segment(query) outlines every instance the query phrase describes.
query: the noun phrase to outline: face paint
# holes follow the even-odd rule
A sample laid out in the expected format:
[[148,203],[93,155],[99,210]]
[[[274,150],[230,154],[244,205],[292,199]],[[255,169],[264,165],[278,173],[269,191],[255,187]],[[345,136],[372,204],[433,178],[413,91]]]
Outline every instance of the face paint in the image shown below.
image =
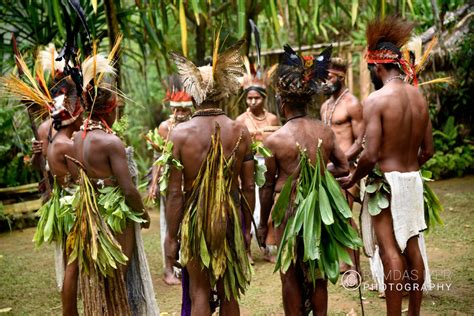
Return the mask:
[[375,90],[378,90],[382,88],[383,86],[383,81],[377,76],[376,69],[375,65],[373,65],[369,64],[368,68],[369,68],[371,80],[374,86]]
[[327,82],[323,85],[323,94],[327,96],[330,96],[337,92],[341,89],[342,85],[341,81],[339,79],[333,83]]

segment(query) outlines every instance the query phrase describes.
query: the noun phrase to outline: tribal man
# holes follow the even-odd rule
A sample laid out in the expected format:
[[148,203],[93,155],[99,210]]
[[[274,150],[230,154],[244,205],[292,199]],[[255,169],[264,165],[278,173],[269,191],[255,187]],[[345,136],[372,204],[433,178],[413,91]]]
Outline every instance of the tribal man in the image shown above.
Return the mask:
[[[197,67],[181,55],[171,52],[171,57],[177,65],[185,90],[193,97],[197,110],[190,121],[180,124],[173,129],[169,137],[173,144],[173,156],[183,164],[183,169],[171,168],[167,198],[166,213],[168,228],[166,242],[166,254],[169,260],[176,261],[178,249],[178,239],[180,239],[180,262],[183,267],[183,296],[182,315],[211,315],[212,309],[210,301],[214,301],[213,288],[216,288],[222,315],[239,315],[238,297],[244,293],[250,281],[252,270],[246,251],[244,236],[242,229],[242,213],[251,211],[254,207],[254,162],[251,153],[251,138],[246,127],[228,118],[219,107],[238,91],[240,86],[238,80],[243,71],[240,49],[244,41],[239,41],[218,56],[217,49],[220,43],[216,40],[212,66]],[[239,189],[243,192],[241,201]],[[184,192],[182,185],[184,178]]]
[[[273,132],[281,125],[277,116],[272,113],[267,111],[264,106],[267,94],[265,81],[264,78],[258,78],[259,74],[253,76],[249,70],[248,73],[244,78],[243,83],[244,94],[246,98],[247,110],[236,118],[236,121],[243,123],[249,131],[253,142],[261,142]],[[245,221],[244,231],[250,260],[253,265],[253,260],[250,255],[251,231],[252,222],[249,214],[244,214]],[[253,212],[254,221],[258,226],[260,215],[259,189],[256,185],[256,193],[255,208]],[[270,253],[270,247],[265,248],[265,260],[274,261],[274,257]],[[259,165],[264,165],[264,157],[255,152],[255,157]]]
[[[81,127],[81,131],[74,136],[75,159],[71,159],[79,166],[79,205],[76,211],[76,219],[68,237],[67,248],[69,257],[66,272],[65,283],[77,284],[78,272],[83,300],[85,314],[110,313],[114,314],[153,315],[159,313],[156,304],[151,279],[143,249],[140,231],[140,224],[147,229],[151,223],[133,178],[138,176],[131,157],[127,152],[123,142],[110,128],[116,119],[118,100],[116,89],[110,84],[105,82],[105,75],[115,72],[110,59],[99,54],[88,57],[82,64],[83,82],[82,88],[85,108],[90,114]],[[71,291],[63,294],[64,314],[73,315],[78,313],[75,304],[70,304],[75,300],[77,289],[71,285]],[[90,252],[95,246],[98,253],[94,259]],[[82,212],[87,209],[87,216]]]
[[[312,310],[314,315],[327,315],[327,278],[338,278],[339,256],[329,257],[324,251],[323,238],[326,245],[329,240],[325,229],[323,234],[319,214],[336,213],[335,208],[328,205],[323,209],[315,204],[315,197],[322,193],[319,187],[329,180],[329,174],[322,178],[319,170],[329,161],[333,162],[331,172],[336,176],[348,175],[349,169],[347,160],[336,142],[335,136],[331,129],[321,122],[308,117],[307,108],[326,76],[331,50],[326,50],[316,58],[312,56],[299,57],[290,47],[285,46],[285,61],[277,69],[275,85],[280,111],[286,119],[285,125],[266,139],[264,145],[272,151],[272,157],[264,159],[267,167],[265,184],[261,192],[261,218],[258,235],[263,244],[268,232],[267,220],[270,215],[275,226],[275,238],[279,245],[276,270],[280,270],[285,315],[300,315]],[[332,220],[356,237],[347,220],[339,220],[336,214]],[[336,198],[330,191],[331,199],[345,200],[337,184],[335,190]],[[317,190],[305,196],[307,188],[319,183]],[[334,268],[334,273],[329,274],[323,267],[323,263]],[[344,218],[350,218],[350,212],[347,203],[345,207],[348,213]],[[296,216],[300,224],[295,227]],[[278,204],[280,209],[276,215]],[[333,185],[335,180],[331,177]]]
[[[169,135],[173,128],[179,124],[188,121],[191,117],[193,104],[192,99],[183,89],[181,81],[178,75],[171,75],[169,81],[169,85],[165,101],[169,101],[169,107],[173,112],[171,117],[160,124],[158,130],[159,135],[161,136],[164,141],[168,140]],[[172,261],[166,259],[164,246],[167,227],[166,223],[165,210],[166,200],[165,198],[166,192],[161,192],[160,197],[160,233],[162,253],[163,257],[164,269],[163,281],[169,285],[176,285],[180,284],[180,280],[175,275]],[[154,198],[158,198],[158,179],[160,176],[160,166],[154,165],[152,169],[152,181],[150,187],[150,189],[154,190]],[[154,156],[155,161],[160,157],[159,153]]]
[[[394,17],[388,17],[383,20],[375,20],[369,24],[366,31],[368,50],[366,58],[375,90],[364,102],[364,118],[366,129],[366,146],[360,157],[357,168],[351,175],[340,180],[343,188],[350,188],[367,174],[367,193],[376,193],[374,203],[369,200],[368,208],[384,269],[386,303],[388,315],[401,315],[404,276],[408,274],[409,296],[408,315],[419,315],[420,311],[425,274],[424,262],[419,246],[419,233],[426,228],[423,205],[423,186],[419,168],[433,155],[432,129],[426,101],[421,92],[415,87],[403,81],[412,74],[412,68],[408,61],[403,58],[400,48],[409,40],[413,24]],[[382,194],[382,189],[389,192],[388,200]],[[405,275],[405,260],[408,273]]]
[[[321,116],[323,123],[331,128],[335,134],[336,138],[336,142],[345,154],[350,164],[351,171],[355,168],[355,163],[358,155],[362,150],[362,141],[364,132],[364,128],[362,114],[362,107],[357,98],[351,93],[345,84],[345,78],[348,66],[346,61],[341,58],[331,58],[331,62],[328,70],[328,79],[324,87],[323,92],[331,97],[321,106]],[[349,274],[344,274],[342,282],[345,287],[352,287],[357,285],[357,276],[350,277],[351,272],[357,270],[359,259],[359,251],[350,251],[351,257],[354,265],[349,267],[346,263],[341,263],[341,273],[351,271]],[[349,205],[352,209],[354,200],[353,196],[358,196],[359,192],[357,185],[345,191]],[[352,220],[351,225],[357,230],[356,223]]]

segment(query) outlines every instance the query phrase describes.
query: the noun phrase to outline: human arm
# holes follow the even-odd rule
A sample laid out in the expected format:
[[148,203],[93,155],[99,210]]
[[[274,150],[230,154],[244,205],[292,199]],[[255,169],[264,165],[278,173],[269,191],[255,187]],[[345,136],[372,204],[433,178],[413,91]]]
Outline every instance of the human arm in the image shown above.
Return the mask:
[[428,124],[425,133],[423,140],[418,153],[418,163],[420,167],[424,164],[433,156],[434,152],[434,148],[432,130],[432,125],[431,120],[428,120]]
[[[169,266],[175,265],[178,254],[179,246],[178,239],[180,224],[182,220],[184,212],[184,197],[182,188],[183,180],[183,174],[181,169],[177,169],[173,164],[170,168],[170,173],[168,183],[165,214],[167,226],[167,228],[165,239],[165,260],[171,264]],[[180,160],[179,148],[180,146],[179,139],[172,134],[171,133],[170,139],[173,143],[173,158],[175,159]]]
[[274,148],[272,149],[272,143],[266,141],[270,139],[268,137],[264,144],[264,146],[271,150],[272,150],[273,155],[265,158],[265,163],[267,170],[265,173],[265,182],[264,186],[260,190],[260,221],[257,233],[257,237],[259,240],[261,245],[264,245],[266,236],[268,231],[268,219],[270,215],[273,204],[273,199],[276,181],[277,167]]
[[33,167],[37,170],[41,170],[40,161],[40,156],[47,157],[48,139],[48,134],[50,123],[49,125],[49,120],[42,123],[38,128],[38,134],[39,140],[33,139],[32,142],[32,157],[31,162]]
[[250,136],[245,127],[244,132],[242,140],[242,144],[244,148],[243,152],[245,153],[240,172],[240,182],[243,198],[246,200],[241,203],[241,209],[244,219],[245,226],[244,227],[244,233],[247,245],[251,244],[250,243],[251,237],[251,229],[253,214],[255,207],[255,181],[254,177],[255,167],[255,162],[253,158],[251,147],[251,143]]
[[381,112],[374,101],[369,100],[365,102],[363,115],[366,128],[365,134],[366,140],[366,145],[359,159],[357,167],[353,174],[343,178],[339,179],[342,188],[350,188],[356,183],[370,172],[375,166],[378,160],[382,137],[382,119]]
[[338,145],[335,138],[335,134],[334,134],[331,129],[330,133],[332,134],[332,142],[333,146],[328,159],[332,162],[328,165],[328,169],[334,177],[340,177],[345,176],[349,174],[349,164],[347,159],[345,155]]
[[347,111],[351,120],[352,133],[355,140],[351,147],[345,152],[348,161],[354,161],[362,150],[362,143],[364,135],[365,130],[365,126],[363,118],[363,109],[361,105],[354,96],[352,103],[347,107]]
[[125,148],[121,140],[117,137],[114,137],[106,147],[112,173],[116,180],[125,198],[126,203],[136,212],[143,213],[143,218],[148,221],[142,224],[143,228],[148,228],[150,225],[150,217],[143,204],[141,196],[133,181],[128,167],[128,163],[125,151]]

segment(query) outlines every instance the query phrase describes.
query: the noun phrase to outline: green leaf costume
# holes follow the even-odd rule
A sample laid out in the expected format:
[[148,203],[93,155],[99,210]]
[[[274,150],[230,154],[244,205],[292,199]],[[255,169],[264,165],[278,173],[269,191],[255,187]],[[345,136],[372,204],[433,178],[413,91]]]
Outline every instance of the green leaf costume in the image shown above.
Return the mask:
[[352,263],[345,247],[356,249],[361,246],[361,241],[357,233],[349,223],[352,213],[335,179],[326,169],[319,147],[318,148],[316,163],[312,164],[305,150],[300,150],[299,175],[294,185],[292,175],[288,178],[281,191],[272,213],[272,219],[277,227],[286,220],[286,224],[281,243],[278,250],[275,271],[286,272],[292,263],[300,265],[304,272],[306,280],[315,284],[317,278],[326,278],[335,284],[339,276],[339,261],[343,260],[350,264]]
[[184,216],[181,226],[181,262],[184,267],[192,259],[197,260],[209,275],[212,287],[219,279],[223,279],[226,298],[237,298],[244,293],[250,282],[252,271],[246,252],[244,238],[241,225],[240,208],[238,197],[238,192],[232,192],[232,186],[233,170],[235,162],[235,154],[240,142],[240,138],[228,160],[224,155],[220,134],[220,128],[216,124],[216,129],[211,141],[211,146],[193,183],[191,192],[186,198],[184,209]]

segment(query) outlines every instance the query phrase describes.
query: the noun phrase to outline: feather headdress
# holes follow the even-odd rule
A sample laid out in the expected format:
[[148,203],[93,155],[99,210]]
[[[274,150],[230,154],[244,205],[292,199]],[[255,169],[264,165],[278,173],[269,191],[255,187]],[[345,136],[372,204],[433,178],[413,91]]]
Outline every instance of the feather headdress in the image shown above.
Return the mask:
[[217,36],[213,54],[213,61],[212,65],[198,67],[179,53],[171,52],[170,56],[177,66],[185,91],[194,98],[197,105],[199,105],[205,101],[217,102],[237,93],[240,87],[239,80],[243,73],[242,60],[240,49],[244,42],[243,39],[237,42],[220,54],[218,54],[219,40],[219,36]]
[[[433,37],[433,38],[428,44],[425,50],[423,52],[423,46],[421,37],[415,35],[402,49],[403,58],[410,61],[413,65],[414,72],[413,75],[415,75],[407,79],[412,80],[417,76],[423,71],[425,67],[433,49],[436,45],[438,41],[437,37]],[[441,78],[436,78],[419,84],[420,86],[429,84],[438,83],[452,83],[452,77],[443,77]]]
[[65,65],[65,61],[62,57],[59,61],[57,61],[58,57],[58,53],[53,43],[51,43],[44,49],[39,51],[38,56],[39,61],[41,64],[44,72],[50,72],[53,81],[57,75],[64,72]]
[[401,47],[407,43],[410,38],[414,25],[413,23],[406,21],[394,16],[390,16],[383,19],[377,19],[369,23],[366,30],[366,34],[368,49],[365,58],[368,64],[381,64],[385,63],[398,64],[407,76],[407,78],[413,78],[414,85],[417,85],[416,73],[414,67],[410,62],[410,60],[405,59],[401,51]]
[[165,101],[168,101],[170,107],[192,107],[193,103],[192,102],[192,97],[184,91],[184,87],[178,74],[174,74],[169,77],[168,84],[168,88],[166,94]]
[[245,94],[251,90],[259,92],[262,96],[266,97],[266,86],[267,86],[266,82],[268,79],[268,72],[261,72],[261,68],[256,71],[253,69],[247,56],[244,56],[244,64],[246,72],[242,78],[242,87]]
[[38,61],[35,65],[35,74],[27,67],[26,63],[21,55],[17,56],[15,56],[18,67],[18,72],[23,74],[21,78],[13,73],[11,73],[0,78],[0,96],[4,98],[10,98],[21,102],[28,107],[36,104],[40,109],[38,115],[41,116],[51,111],[53,107],[54,102],[46,86],[42,67]]
[[289,45],[285,45],[284,48],[283,62],[277,68],[275,81],[275,88],[279,95],[288,98],[308,98],[319,92],[321,88],[321,83],[328,77],[328,70],[332,50],[332,46],[328,47],[319,56],[299,56]]

